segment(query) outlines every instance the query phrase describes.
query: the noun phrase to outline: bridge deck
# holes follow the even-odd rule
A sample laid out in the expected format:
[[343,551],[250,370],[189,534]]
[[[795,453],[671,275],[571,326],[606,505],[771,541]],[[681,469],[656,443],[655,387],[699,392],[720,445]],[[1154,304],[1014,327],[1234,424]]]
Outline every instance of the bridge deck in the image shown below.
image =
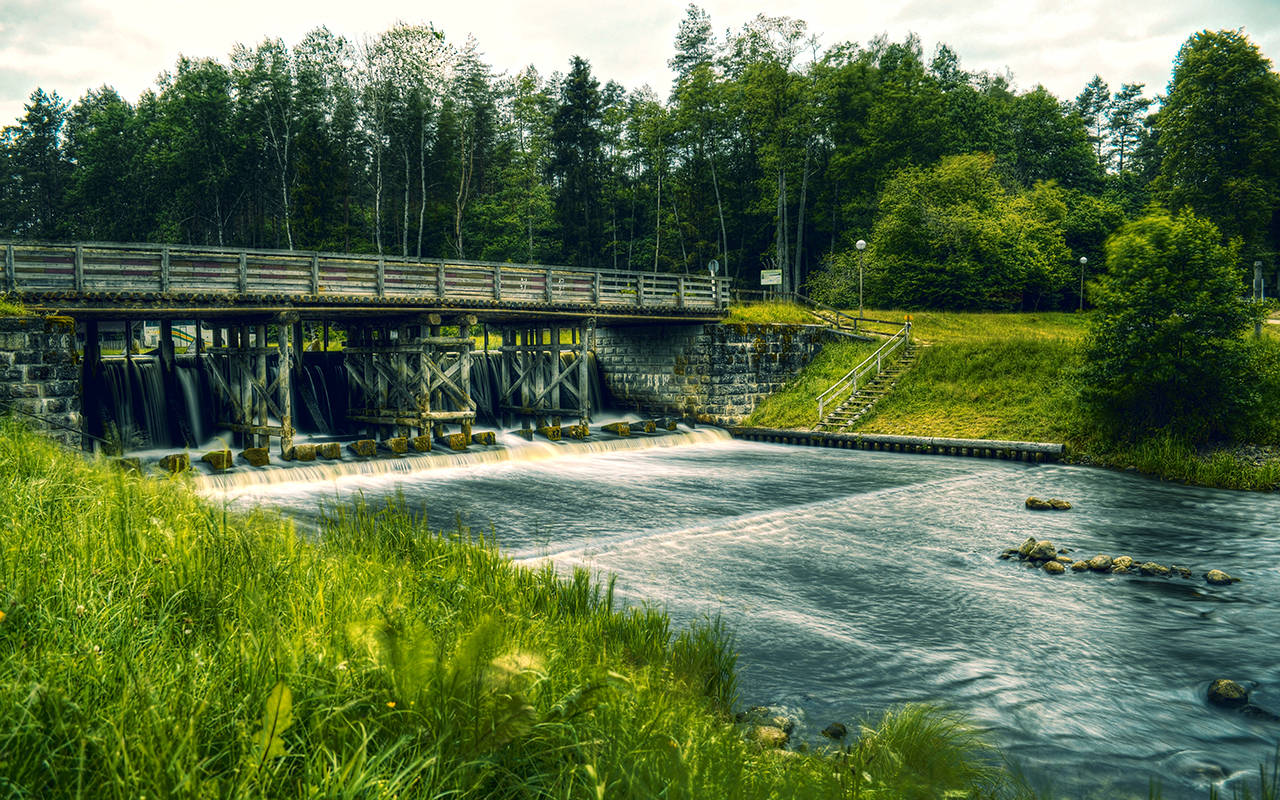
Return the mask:
[[603,319],[695,321],[722,317],[729,299],[727,279],[701,275],[632,272],[451,260],[423,260],[371,255],[136,244],[11,244],[4,245],[5,290],[31,306],[52,308],[82,316],[154,315],[175,318],[266,314],[290,309],[311,317],[367,316],[465,309],[485,318],[596,317]]

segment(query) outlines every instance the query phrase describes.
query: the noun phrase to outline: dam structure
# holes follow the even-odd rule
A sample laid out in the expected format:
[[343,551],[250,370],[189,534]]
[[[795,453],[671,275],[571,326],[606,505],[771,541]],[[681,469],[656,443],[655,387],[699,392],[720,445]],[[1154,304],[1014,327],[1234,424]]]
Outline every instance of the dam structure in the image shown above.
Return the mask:
[[[477,418],[533,436],[581,438],[604,394],[634,410],[726,423],[792,374],[816,349],[818,336],[800,333],[797,359],[764,344],[759,330],[725,331],[729,279],[706,274],[676,274],[335,253],[142,244],[11,242],[3,247],[5,292],[35,314],[71,325],[70,359],[79,361],[79,419],[86,447],[116,435],[129,448],[198,447],[212,430],[230,431],[238,448],[277,448],[287,459],[299,430],[382,441],[412,439],[419,450],[444,442],[456,450],[469,445]],[[39,353],[18,358],[39,363]],[[752,378],[721,376],[736,371]],[[596,351],[608,356],[597,366]]]

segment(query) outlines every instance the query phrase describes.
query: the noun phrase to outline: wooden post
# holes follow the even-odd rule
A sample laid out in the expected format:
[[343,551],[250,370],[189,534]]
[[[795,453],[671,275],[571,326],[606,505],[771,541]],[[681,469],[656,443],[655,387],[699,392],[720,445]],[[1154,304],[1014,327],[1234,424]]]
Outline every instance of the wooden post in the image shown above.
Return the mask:
[[292,418],[291,377],[292,378],[290,334],[296,332],[300,327],[300,322],[289,324],[283,315],[277,326],[278,374],[278,404],[281,414],[280,424],[283,429],[280,442],[282,456],[286,454],[292,446],[293,433]]
[[600,304],[601,272],[597,271],[593,274],[592,295],[592,300],[593,304]]
[[199,358],[204,352],[204,346],[202,332],[202,323],[200,319],[194,319],[194,330],[195,334],[194,343],[194,351],[197,358],[197,363],[199,363]]
[[17,289],[16,282],[14,245],[8,244],[5,249],[5,275],[6,291],[9,293],[16,293]]
[[545,271],[545,290],[546,300],[549,304],[553,302],[553,297],[552,270],[548,267]]
[[[433,411],[441,410],[443,394],[443,389],[437,388],[429,394],[430,406]],[[436,315],[432,315],[429,319],[429,336],[434,339],[441,335],[440,318]],[[439,352],[437,345],[433,343],[424,343],[423,350],[429,359],[436,359]],[[432,426],[432,435],[437,438],[445,436],[444,424],[442,421],[436,420]],[[443,270],[443,263],[441,269]]]
[[318,252],[313,252],[311,259],[311,294],[316,295],[320,294],[319,271],[319,256]]
[[[542,360],[544,351],[542,345],[543,328],[539,327],[533,330],[535,347],[532,352],[533,360],[532,364],[533,368],[534,382],[532,389],[532,398],[541,397],[547,384],[545,376],[548,371],[543,369]],[[536,415],[536,428],[546,427],[547,423],[546,416],[538,412],[538,408],[533,408]]]
[[[255,331],[256,379],[258,385],[255,415],[257,426],[264,427],[268,424],[267,399],[265,391],[267,386],[267,326],[263,324],[258,324]],[[257,434],[256,447],[269,447],[269,437],[264,434]]]
[[636,273],[636,288],[637,306],[644,306],[644,275],[641,273]]
[[330,328],[328,320],[323,321],[322,344],[322,352],[326,352],[329,350],[330,340]]
[[588,356],[590,340],[594,338],[593,334],[595,323],[594,318],[587,318],[579,330],[578,369],[579,423],[584,426],[589,425],[591,407],[590,402]]
[[376,282],[376,290],[377,296],[381,298],[385,296],[385,259],[380,257],[377,261]]
[[676,302],[677,307],[685,307],[685,277],[682,275],[678,277],[677,297]]
[[239,255],[238,270],[238,274],[239,290],[241,294],[247,293],[248,284],[247,263],[247,253],[242,251]]
[[164,246],[161,252],[160,279],[161,292],[168,292],[170,289],[171,274],[170,269],[170,247]]
[[[162,383],[165,396],[165,406],[172,411],[184,407],[185,403],[176,372],[176,358],[175,347],[172,335],[172,320],[166,319],[160,321],[160,335],[159,348]],[[193,433],[189,428],[184,414],[168,413],[167,425],[171,438],[187,446],[195,445]]]
[[292,340],[293,359],[292,364],[297,372],[302,370],[305,346],[307,340],[306,331],[306,324],[300,319],[293,323]]
[[436,286],[437,292],[437,298],[443,300],[446,292],[445,263],[442,258],[438,266]]
[[73,275],[73,284],[74,290],[78,293],[84,291],[84,261],[83,246],[77,243],[74,250]]
[[550,349],[549,379],[552,386],[548,402],[551,408],[556,409],[561,408],[561,391],[557,382],[560,376],[561,368],[560,328],[553,324],[549,329]]
[[82,450],[90,451],[94,449],[95,441],[91,436],[102,437],[103,431],[102,409],[106,406],[101,399],[102,374],[101,351],[99,333],[99,322],[95,319],[90,319],[85,322],[84,334],[85,338],[82,362],[82,373],[81,378],[83,431],[87,435],[82,437],[81,444]]
[[502,289],[501,266],[496,264],[493,268],[493,297],[495,301],[501,301],[502,297]]

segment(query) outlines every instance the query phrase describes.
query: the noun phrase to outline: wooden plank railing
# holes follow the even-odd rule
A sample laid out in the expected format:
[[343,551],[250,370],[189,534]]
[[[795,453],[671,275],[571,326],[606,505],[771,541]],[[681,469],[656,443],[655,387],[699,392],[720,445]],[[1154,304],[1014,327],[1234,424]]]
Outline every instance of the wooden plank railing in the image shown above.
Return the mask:
[[490,301],[495,304],[521,304],[723,310],[729,303],[728,279],[708,276],[632,272],[456,260],[424,260],[385,256],[298,251],[254,250],[192,246],[105,243],[41,244],[4,243],[6,293],[37,295],[51,293],[165,294],[294,295],[301,300],[343,296],[452,301]]

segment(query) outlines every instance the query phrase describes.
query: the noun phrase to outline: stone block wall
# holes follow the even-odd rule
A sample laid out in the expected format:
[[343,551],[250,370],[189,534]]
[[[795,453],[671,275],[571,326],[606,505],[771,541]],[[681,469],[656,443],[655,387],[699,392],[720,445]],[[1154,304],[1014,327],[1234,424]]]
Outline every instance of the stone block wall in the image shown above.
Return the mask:
[[749,415],[763,398],[783,387],[815,356],[829,335],[819,327],[793,325],[710,324],[626,326],[597,329],[595,351],[604,386],[612,404],[624,409],[636,407],[648,412],[679,413],[697,417],[702,422],[721,425],[735,425]]
[[76,429],[80,426],[80,397],[81,371],[74,353],[75,326],[73,320],[63,317],[0,317],[0,414],[11,408],[23,413],[13,413],[14,417],[72,447],[80,448],[81,434],[48,423],[55,422]]

